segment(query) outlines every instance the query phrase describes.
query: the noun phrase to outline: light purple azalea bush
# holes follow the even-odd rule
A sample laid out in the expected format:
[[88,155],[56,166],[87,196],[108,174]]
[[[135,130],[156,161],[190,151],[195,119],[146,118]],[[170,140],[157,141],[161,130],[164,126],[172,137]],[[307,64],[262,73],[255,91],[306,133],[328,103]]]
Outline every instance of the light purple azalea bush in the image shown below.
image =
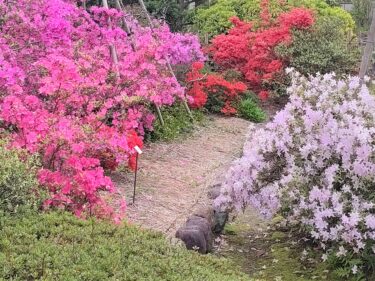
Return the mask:
[[344,256],[349,252],[359,257],[368,249],[374,255],[375,227],[375,99],[370,93],[366,85],[361,85],[358,77],[350,77],[345,80],[337,80],[333,74],[319,75],[315,77],[306,78],[292,70],[292,85],[288,90],[291,99],[284,110],[280,111],[266,127],[251,134],[244,148],[244,156],[237,160],[229,172],[221,194],[216,201],[216,205],[239,210],[249,205],[255,206],[264,216],[271,217],[277,213],[283,215],[289,225],[303,229],[331,255]]

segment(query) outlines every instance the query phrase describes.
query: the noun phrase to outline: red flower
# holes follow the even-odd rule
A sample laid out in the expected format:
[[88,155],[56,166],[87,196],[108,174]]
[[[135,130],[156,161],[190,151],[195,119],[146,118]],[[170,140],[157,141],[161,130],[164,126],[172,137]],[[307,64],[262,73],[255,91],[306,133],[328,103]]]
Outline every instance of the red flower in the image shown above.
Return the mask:
[[[282,77],[282,71],[285,66],[285,62],[279,59],[274,49],[281,44],[290,44],[292,39],[292,29],[305,29],[310,27],[314,22],[313,11],[302,8],[296,8],[287,12],[281,13],[275,21],[270,21],[269,0],[261,0],[261,19],[260,28],[254,29],[252,23],[243,21],[236,17],[230,19],[234,26],[227,34],[222,34],[215,37],[212,41],[209,51],[213,58],[214,62],[224,69],[235,69],[240,71],[246,79],[254,91],[259,91],[267,81],[276,77]],[[269,95],[261,92],[260,96],[265,97]]]
[[203,107],[206,103],[209,96],[215,96],[215,98],[221,100],[225,105],[221,112],[227,115],[232,115],[237,112],[233,106],[234,103],[238,101],[240,94],[244,93],[247,89],[246,84],[236,81],[229,81],[225,79],[221,75],[217,74],[211,74],[206,76],[201,73],[201,71],[203,68],[202,64],[194,63],[192,66],[192,70],[187,74],[187,78],[188,88],[187,94],[190,99],[189,104],[194,108],[198,108]]
[[269,92],[264,90],[262,91],[260,91],[258,95],[259,97],[262,101],[267,100],[269,96]]

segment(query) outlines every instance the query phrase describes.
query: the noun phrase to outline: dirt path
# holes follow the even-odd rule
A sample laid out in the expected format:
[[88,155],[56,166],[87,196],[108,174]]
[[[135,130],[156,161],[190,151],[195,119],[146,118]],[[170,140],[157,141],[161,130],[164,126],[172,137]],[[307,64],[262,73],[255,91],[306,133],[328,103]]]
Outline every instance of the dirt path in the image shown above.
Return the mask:
[[[210,204],[207,198],[207,193],[209,186],[222,181],[225,173],[232,161],[241,155],[250,122],[238,118],[212,117],[205,126],[201,127],[190,136],[185,139],[181,139],[168,143],[152,143],[145,148],[140,160],[136,203],[128,207],[127,214],[130,221],[143,227],[161,231],[170,237],[174,236],[176,229],[182,225],[191,212],[203,205]],[[115,182],[127,194],[128,202],[131,198],[133,175],[118,174],[112,175]]]

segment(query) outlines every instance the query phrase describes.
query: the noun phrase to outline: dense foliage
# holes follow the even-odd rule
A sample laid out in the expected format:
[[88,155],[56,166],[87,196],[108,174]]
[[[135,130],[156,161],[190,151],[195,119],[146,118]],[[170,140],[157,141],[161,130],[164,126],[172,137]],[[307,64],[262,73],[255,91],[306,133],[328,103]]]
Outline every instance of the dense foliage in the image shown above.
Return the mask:
[[[244,21],[250,21],[254,22],[256,26],[262,20],[260,15],[262,8],[261,4],[263,0],[219,0],[209,7],[197,9],[196,15],[194,19],[196,30],[202,35],[207,34],[211,37],[227,31],[232,25],[228,20],[235,16]],[[339,7],[332,7],[323,0],[291,0],[285,1],[281,0],[270,0],[270,14],[272,18],[277,18],[280,13],[287,11],[295,7],[303,7],[313,9],[317,17],[326,17],[335,18],[341,21],[343,25],[339,28],[348,32],[354,29],[355,24],[350,14]]]
[[[45,207],[54,206],[66,208],[80,215],[87,213],[99,216],[111,216],[118,220],[121,216],[102,198],[103,191],[115,193],[115,187],[109,178],[104,175],[104,168],[114,168],[120,164],[127,164],[134,154],[134,145],[141,145],[145,128],[151,130],[154,117],[149,109],[151,105],[172,105],[176,98],[184,98],[184,90],[166,67],[167,57],[173,65],[203,59],[196,36],[171,33],[166,25],[160,25],[154,31],[140,26],[133,19],[113,9],[106,9],[93,6],[88,12],[77,7],[72,1],[56,0],[29,1],[23,0],[15,2],[0,0],[0,127],[11,134],[13,146],[23,148],[32,153],[39,152],[43,168],[39,172],[39,182],[50,192],[50,199],[45,202]],[[123,19],[127,21],[134,35],[131,39],[120,26]]]
[[40,202],[40,191],[37,187],[38,185],[36,175],[37,170],[36,167],[36,159],[33,157],[28,157],[23,151],[12,149],[8,149],[7,143],[2,140],[0,142],[0,157],[1,161],[0,170],[0,212],[3,211],[10,213],[17,213],[19,209],[33,207]]
[[183,28],[185,24],[188,19],[188,14],[186,10],[176,1],[160,0],[146,0],[145,3],[148,10],[154,17],[165,21],[170,27],[174,31],[179,31]]
[[373,189],[375,169],[374,156],[375,150],[374,143],[375,98],[370,94],[366,85],[361,85],[359,78],[351,77],[346,80],[336,80],[333,74],[307,78],[302,77],[299,73],[293,73],[293,85],[289,89],[290,101],[283,110],[278,113],[267,127],[258,131],[245,146],[244,155],[231,169],[217,204],[233,206],[240,209],[250,204],[258,208],[263,215],[270,216],[278,212],[286,218],[289,225],[296,226],[307,232],[327,253],[322,257],[325,261],[329,255],[340,258],[357,259],[355,263],[350,263],[354,273],[364,270],[373,270],[374,259],[370,263],[368,258],[375,254],[375,205]]
[[333,72],[340,74],[350,74],[356,72],[359,64],[359,58],[360,52],[356,38],[351,38],[345,35],[343,31],[339,32],[343,23],[335,18],[326,17],[318,19],[317,23],[308,31],[295,30],[293,33],[293,43],[279,46],[278,45],[277,50],[278,55],[284,59],[290,67],[293,67],[305,75],[319,73],[323,74]]
[[172,281],[185,280],[208,280],[212,281],[223,280],[250,280],[244,275],[232,264],[225,260],[199,254],[169,245],[161,234],[148,231],[143,231],[135,227],[126,225],[116,226],[104,222],[79,220],[68,214],[51,213],[40,215],[28,215],[22,218],[17,218],[0,215],[0,263],[2,267],[0,273],[0,280],[62,280],[84,280],[91,281],[114,280],[132,281],[139,280],[168,280]]

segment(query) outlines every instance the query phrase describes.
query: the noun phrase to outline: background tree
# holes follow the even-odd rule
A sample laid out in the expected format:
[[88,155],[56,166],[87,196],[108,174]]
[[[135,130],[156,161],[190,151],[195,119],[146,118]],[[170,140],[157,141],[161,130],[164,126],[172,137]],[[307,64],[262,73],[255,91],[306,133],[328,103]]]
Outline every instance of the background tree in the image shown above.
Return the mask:
[[356,22],[357,26],[360,30],[367,30],[369,27],[369,21],[371,13],[371,9],[373,1],[371,0],[353,0],[352,2],[353,4],[353,8],[352,12],[351,12]]

